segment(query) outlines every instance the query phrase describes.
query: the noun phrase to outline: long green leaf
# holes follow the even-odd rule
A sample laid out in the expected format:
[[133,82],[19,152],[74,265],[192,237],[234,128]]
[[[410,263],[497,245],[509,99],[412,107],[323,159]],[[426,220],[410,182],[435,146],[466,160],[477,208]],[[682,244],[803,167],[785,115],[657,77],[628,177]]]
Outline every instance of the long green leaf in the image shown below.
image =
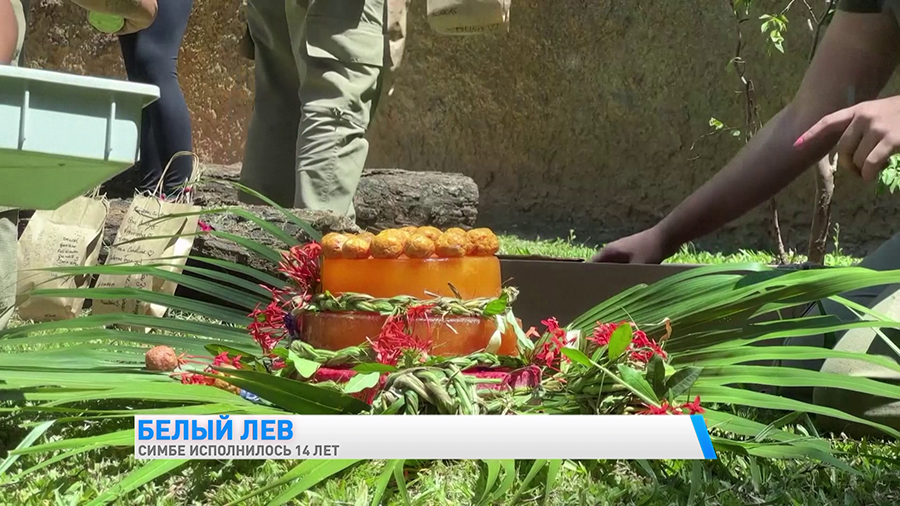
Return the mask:
[[487,468],[487,472],[485,476],[485,482],[484,489],[477,502],[479,504],[484,504],[489,497],[490,494],[499,475],[501,465],[499,460],[493,459],[482,459]]
[[279,506],[286,503],[306,491],[338,473],[360,462],[360,460],[346,460],[331,460],[327,461],[305,475],[268,503],[269,506]]
[[114,446],[133,446],[134,440],[134,429],[129,429],[83,438],[72,438],[60,440],[33,446],[19,450],[13,450],[10,454],[24,455],[45,453],[55,451],[76,449],[88,446],[97,445],[101,445],[105,447]]
[[160,217],[150,221],[149,224],[158,221],[188,217],[218,214],[231,214],[243,218],[269,233],[269,234],[278,239],[288,247],[293,246],[300,243],[295,238],[283,230],[253,213],[239,207],[232,206],[228,207],[202,209],[198,211],[172,214]]
[[318,231],[314,229],[311,225],[294,214],[276,203],[272,200],[256,191],[244,185],[234,182],[229,182],[233,187],[258,199],[277,209],[280,212],[289,220],[305,231],[314,241],[320,241],[322,236]]
[[236,273],[241,274],[249,278],[271,287],[285,287],[286,281],[249,266],[236,263],[224,260],[195,256],[187,256],[188,259],[210,265]]
[[516,475],[515,460],[509,459],[498,460],[503,469],[504,475],[500,483],[490,496],[490,500],[495,503],[498,502],[510,492],[515,482]]
[[807,403],[774,395],[724,386],[710,385],[705,385],[698,381],[692,389],[692,393],[700,396],[706,402],[719,403],[737,405],[773,410],[790,411],[804,411],[873,427],[895,438],[900,438],[900,431],[885,425],[858,417],[837,409]]
[[227,375],[220,378],[225,381],[257,395],[288,411],[298,414],[325,414],[358,413],[368,410],[369,406],[361,401],[340,392],[309,384],[254,371],[229,369],[221,371]]
[[535,460],[530,469],[513,498],[509,502],[509,504],[516,504],[522,495],[528,490],[531,483],[538,474],[547,464],[548,460]]
[[701,376],[703,385],[721,385],[750,384],[789,387],[811,387],[841,389],[876,396],[894,399],[900,399],[900,386],[868,378],[851,376],[796,368],[785,367],[739,365],[707,368],[703,369]]
[[31,296],[62,297],[79,297],[106,300],[114,300],[131,299],[152,304],[157,304],[170,308],[200,315],[230,323],[241,325],[246,325],[251,322],[246,313],[218,305],[194,300],[183,297],[136,288],[84,288],[80,289],[43,289],[32,292]]
[[187,463],[189,459],[174,459],[172,460],[154,460],[147,463],[131,472],[122,480],[89,503],[88,506],[107,504],[120,497],[161,476],[177,469]]
[[375,491],[371,502],[371,506],[380,506],[388,485],[393,476],[395,471],[398,467],[402,470],[405,460],[387,460],[384,469],[380,475],[376,482]]
[[239,504],[244,503],[250,499],[261,495],[268,491],[279,487],[308,474],[329,462],[325,460],[306,460],[301,462],[279,478],[264,485],[228,504],[225,506],[233,506]]
[[[32,429],[29,433],[17,446],[15,450],[20,452],[25,449],[29,448],[33,444],[53,425],[54,421],[50,420],[42,423]],[[0,478],[8,470],[19,457],[22,453],[12,453],[0,462]]]
[[254,296],[242,290],[238,290],[225,285],[208,281],[198,277],[170,271],[165,269],[163,263],[153,265],[126,265],[47,268],[48,272],[58,272],[69,275],[77,275],[92,274],[116,276],[149,275],[160,279],[169,281],[188,288],[217,297],[222,300],[232,302],[247,308],[248,312],[261,303],[267,303],[271,297]]
[[547,474],[545,483],[543,504],[546,505],[549,503],[549,498],[553,489],[554,489],[559,470],[562,464],[562,460],[549,460],[547,467]]

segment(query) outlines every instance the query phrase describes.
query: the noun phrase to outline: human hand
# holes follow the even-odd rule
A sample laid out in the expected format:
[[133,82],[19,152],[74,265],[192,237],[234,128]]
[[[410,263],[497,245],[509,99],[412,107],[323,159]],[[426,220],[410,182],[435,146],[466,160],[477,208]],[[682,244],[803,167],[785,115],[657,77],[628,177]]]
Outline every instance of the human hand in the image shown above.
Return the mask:
[[605,263],[659,264],[669,256],[667,249],[661,235],[654,227],[641,232],[615,241],[608,244],[592,257],[592,262]]
[[864,102],[826,116],[801,136],[794,145],[798,150],[810,145],[837,145],[838,167],[852,172],[867,182],[875,181],[881,171],[887,167],[890,157],[900,151],[900,95],[888,98]]

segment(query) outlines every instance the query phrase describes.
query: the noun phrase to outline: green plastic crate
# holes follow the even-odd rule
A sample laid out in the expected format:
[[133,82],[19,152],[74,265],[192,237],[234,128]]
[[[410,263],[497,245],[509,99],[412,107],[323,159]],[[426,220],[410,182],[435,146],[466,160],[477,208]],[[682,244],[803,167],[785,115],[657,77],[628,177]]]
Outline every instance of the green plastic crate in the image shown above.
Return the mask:
[[159,98],[159,89],[155,86],[116,80],[87,77],[55,72],[0,65],[0,207],[39,210],[55,209],[72,199],[87,192],[133,165],[139,156],[141,116],[143,107]]

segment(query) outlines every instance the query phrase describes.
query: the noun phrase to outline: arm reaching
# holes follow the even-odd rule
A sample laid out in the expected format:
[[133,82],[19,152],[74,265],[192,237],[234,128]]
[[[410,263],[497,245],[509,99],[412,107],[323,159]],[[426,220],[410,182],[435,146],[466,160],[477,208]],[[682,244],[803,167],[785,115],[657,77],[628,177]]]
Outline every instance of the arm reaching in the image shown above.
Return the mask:
[[17,47],[18,29],[18,24],[12,6],[8,0],[0,0],[0,65],[6,65],[10,64]]
[[842,136],[843,130],[832,128],[806,138],[795,148],[795,143],[805,132],[826,116],[861,101],[874,99],[885,85],[900,60],[900,28],[894,15],[888,11],[872,14],[841,12],[837,12],[793,101],[770,121],[728,165],[678,206],[665,218],[652,228],[612,243],[595,256],[595,261],[631,263],[658,263],[675,253],[682,244],[710,233],[748,212],[777,193],[828,152]]
[[132,33],[148,27],[154,21],[158,11],[157,0],[71,0],[76,4],[86,9],[91,11],[120,16],[125,19],[125,25],[119,34],[123,34]]

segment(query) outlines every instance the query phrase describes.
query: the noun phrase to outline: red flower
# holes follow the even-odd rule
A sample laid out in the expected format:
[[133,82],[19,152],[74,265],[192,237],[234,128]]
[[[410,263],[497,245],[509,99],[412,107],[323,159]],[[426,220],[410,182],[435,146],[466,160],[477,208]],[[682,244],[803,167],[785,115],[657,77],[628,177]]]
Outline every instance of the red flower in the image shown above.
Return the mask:
[[212,226],[205,222],[201,220],[198,220],[198,228],[204,233],[208,233],[214,230]]
[[406,315],[393,315],[387,319],[380,333],[375,340],[370,340],[371,345],[376,354],[376,360],[380,363],[388,365],[397,365],[403,353],[413,353],[418,355],[420,361],[427,358],[433,343],[429,340],[422,340],[406,333],[407,321]]
[[189,373],[185,373],[181,375],[181,380],[182,384],[205,385],[210,386],[215,384],[215,379],[210,377],[199,374]]
[[[636,329],[633,332],[632,341],[627,350],[630,351],[630,357],[634,360],[647,363],[655,354],[666,360],[667,356],[663,349],[653,340],[648,337],[643,331]],[[629,322],[611,323],[602,323],[598,322],[592,336],[587,338],[599,346],[603,346],[607,345],[613,332],[620,326]]]
[[691,402],[685,403],[680,407],[688,410],[688,414],[701,414],[706,411],[700,406],[700,397],[698,396]]
[[320,281],[320,267],[319,260],[321,253],[321,246],[314,241],[306,244],[294,246],[287,252],[282,254],[282,260],[279,266],[279,271],[286,275],[299,289],[299,297],[304,302],[309,301]]
[[686,409],[690,415],[704,413],[705,411],[700,405],[700,397],[698,396],[691,402],[685,403],[679,406],[674,404],[671,404],[667,401],[663,401],[659,407],[645,405],[646,409],[637,414],[667,415],[665,414],[678,415],[685,414]]
[[277,300],[274,300],[262,310],[259,306],[248,316],[253,320],[247,327],[248,332],[259,345],[266,354],[270,353],[274,348],[287,334],[284,324],[285,311]]
[[674,414],[672,415],[682,414],[682,412],[673,406],[668,403],[667,401],[663,401],[659,407],[653,406],[644,406],[648,408],[636,414],[649,415],[661,415]]
[[556,318],[550,318],[541,322],[547,328],[548,340],[543,342],[538,352],[534,354],[534,359],[543,363],[547,367],[553,370],[559,370],[556,366],[561,360],[569,360],[562,354],[561,350],[568,344],[565,329],[560,327]]
[[227,352],[222,352],[213,359],[212,367],[219,367],[223,365],[229,365],[237,369],[241,368],[240,360],[241,356],[239,355],[232,359],[229,356]]

